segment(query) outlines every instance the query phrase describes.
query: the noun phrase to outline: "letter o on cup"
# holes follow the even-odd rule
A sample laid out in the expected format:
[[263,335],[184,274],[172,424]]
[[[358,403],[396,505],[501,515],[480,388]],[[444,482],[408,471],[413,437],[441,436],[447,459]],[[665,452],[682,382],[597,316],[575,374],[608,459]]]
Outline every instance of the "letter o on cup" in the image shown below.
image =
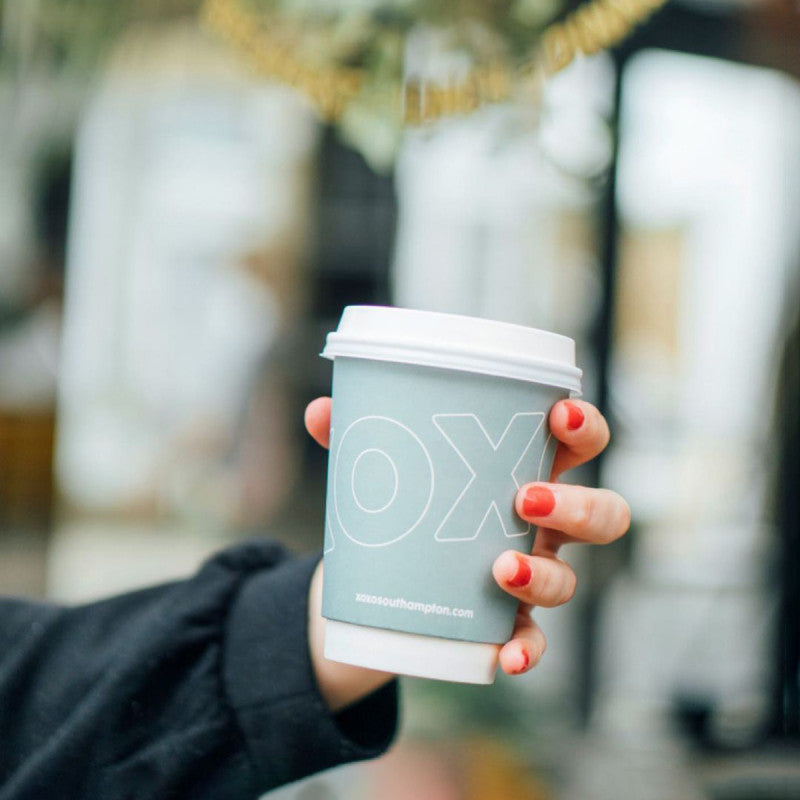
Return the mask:
[[430,455],[421,440],[410,428],[389,417],[369,416],[356,420],[343,433],[336,446],[333,480],[336,516],[344,534],[356,544],[368,547],[386,546],[395,543],[409,534],[421,523],[432,501],[434,484],[434,471]]

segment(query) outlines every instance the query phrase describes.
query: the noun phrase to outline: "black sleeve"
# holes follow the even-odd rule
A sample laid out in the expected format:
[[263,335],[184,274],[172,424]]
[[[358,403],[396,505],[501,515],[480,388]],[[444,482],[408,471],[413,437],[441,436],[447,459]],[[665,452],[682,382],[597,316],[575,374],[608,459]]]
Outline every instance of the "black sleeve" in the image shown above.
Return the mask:
[[327,712],[314,680],[307,647],[308,585],[317,559],[289,557],[279,546],[264,541],[229,549],[206,564],[193,578],[79,607],[69,608],[0,598],[0,800],[127,800],[173,798],[249,800],[275,787],[335,765],[379,755],[389,746],[397,725],[396,685],[390,684],[338,717]]

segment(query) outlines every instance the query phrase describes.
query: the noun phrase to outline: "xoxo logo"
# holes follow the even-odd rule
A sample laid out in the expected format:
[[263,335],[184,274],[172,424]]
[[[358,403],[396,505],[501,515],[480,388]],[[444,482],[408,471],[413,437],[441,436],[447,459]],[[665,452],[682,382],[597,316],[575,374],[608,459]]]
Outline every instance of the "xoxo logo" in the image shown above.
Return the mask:
[[[513,508],[513,496],[523,481],[540,477],[548,446],[542,448],[536,476],[531,474],[531,453],[535,443],[543,434],[544,412],[519,412],[512,415],[499,436],[492,437],[478,415],[471,413],[433,414],[427,435],[439,439],[425,443],[422,436],[400,421],[387,416],[364,416],[349,424],[340,437],[332,430],[332,509],[341,530],[353,543],[366,547],[385,547],[400,541],[421,527],[433,532],[434,540],[443,543],[477,540],[488,526],[499,528],[507,539],[529,534],[531,527],[517,516]],[[447,484],[447,503],[435,502],[438,491]],[[463,484],[453,485],[463,475]],[[516,475],[523,468],[526,474]]]

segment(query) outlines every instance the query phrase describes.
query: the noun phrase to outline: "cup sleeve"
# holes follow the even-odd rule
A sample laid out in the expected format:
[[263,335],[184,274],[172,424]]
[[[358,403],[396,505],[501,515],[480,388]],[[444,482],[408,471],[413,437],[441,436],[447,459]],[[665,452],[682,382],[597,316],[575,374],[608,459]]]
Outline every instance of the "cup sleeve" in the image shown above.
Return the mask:
[[269,570],[256,573],[244,583],[230,609],[226,626],[223,667],[223,684],[259,779],[262,792],[341,764],[376,757],[386,751],[395,736],[398,723],[397,683],[393,682],[337,715],[327,709],[315,680],[309,652],[307,623],[309,584],[319,557],[306,557],[284,561]]

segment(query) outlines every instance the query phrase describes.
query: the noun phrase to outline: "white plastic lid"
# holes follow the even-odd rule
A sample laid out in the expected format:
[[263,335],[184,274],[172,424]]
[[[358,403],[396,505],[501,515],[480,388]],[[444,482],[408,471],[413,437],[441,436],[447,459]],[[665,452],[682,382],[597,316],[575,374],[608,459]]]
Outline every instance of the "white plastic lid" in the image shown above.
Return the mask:
[[542,383],[567,389],[580,395],[582,371],[575,366],[575,343],[571,338],[539,329],[467,316],[379,306],[347,306],[336,330],[328,335],[322,356],[332,359],[342,356],[446,368]]
[[396,674],[474,684],[493,684],[500,650],[500,645],[446,639],[358,625],[326,619],[324,655],[330,660]]

